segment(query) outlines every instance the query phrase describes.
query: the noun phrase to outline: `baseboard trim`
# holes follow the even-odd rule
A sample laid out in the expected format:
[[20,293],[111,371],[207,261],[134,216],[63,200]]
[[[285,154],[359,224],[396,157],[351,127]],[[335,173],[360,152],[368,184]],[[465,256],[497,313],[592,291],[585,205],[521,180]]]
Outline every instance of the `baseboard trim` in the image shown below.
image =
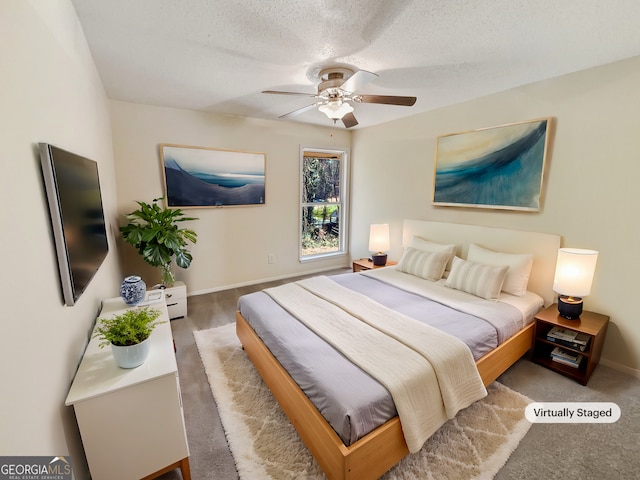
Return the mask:
[[187,296],[192,296],[216,292],[263,283],[285,279],[289,278],[298,277],[336,270],[343,268],[350,271],[348,266],[342,267],[338,266],[328,268],[326,267],[315,270],[293,273],[272,277],[252,280],[235,284],[226,285],[195,291],[188,291]]
[[640,379],[640,370],[635,369],[603,358],[600,359],[600,364],[604,365],[613,369],[621,372],[631,376],[635,378]]

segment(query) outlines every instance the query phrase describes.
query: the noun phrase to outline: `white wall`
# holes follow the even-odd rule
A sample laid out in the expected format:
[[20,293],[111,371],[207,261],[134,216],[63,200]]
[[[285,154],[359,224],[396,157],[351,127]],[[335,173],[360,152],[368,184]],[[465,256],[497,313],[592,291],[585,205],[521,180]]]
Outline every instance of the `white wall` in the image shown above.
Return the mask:
[[[349,265],[349,258],[343,256],[300,264],[298,257],[300,146],[335,148],[350,147],[351,132],[288,122],[253,119],[112,101],[111,107],[118,194],[118,212],[125,214],[137,208],[136,200],[148,202],[164,195],[164,189],[159,145],[165,143],[266,153],[266,205],[260,206],[185,209],[185,213],[200,220],[187,224],[198,233],[198,242],[190,250],[194,258],[189,269],[174,268],[177,279],[185,281],[189,294],[208,292],[259,281]],[[124,243],[124,273],[140,273],[147,284],[159,282],[158,271],[145,265],[131,246]],[[266,256],[271,253],[275,255],[276,263],[268,264]]]
[[[640,57],[538,83],[385,124],[355,131],[353,139],[351,252],[354,257],[366,255],[369,223],[390,223],[393,233],[391,259],[401,256],[401,230],[403,217],[510,228],[560,234],[565,246],[600,250],[600,254],[591,296],[585,298],[585,308],[611,315],[611,320],[603,354],[605,361],[637,374],[640,367],[640,332],[637,315],[637,282],[635,273],[640,267],[638,204],[638,179],[640,175],[640,157],[637,139],[640,127]],[[433,185],[435,138],[439,135],[551,116],[555,119],[540,213],[529,213],[450,207],[434,207],[431,203]]]
[[86,478],[86,468],[72,408],[63,406],[66,396],[102,298],[116,296],[121,277],[118,268],[113,233],[109,232],[110,253],[88,289],[73,308],[63,306],[53,243],[36,142],[44,141],[96,160],[98,164],[108,222],[116,219],[115,182],[108,103],[71,3],[66,0],[3,0],[0,4],[0,64],[2,68],[0,95],[0,142],[2,149],[0,168],[2,274],[0,280],[3,303],[0,325],[0,378],[2,382],[0,401],[0,451],[2,455],[72,455],[76,474]]

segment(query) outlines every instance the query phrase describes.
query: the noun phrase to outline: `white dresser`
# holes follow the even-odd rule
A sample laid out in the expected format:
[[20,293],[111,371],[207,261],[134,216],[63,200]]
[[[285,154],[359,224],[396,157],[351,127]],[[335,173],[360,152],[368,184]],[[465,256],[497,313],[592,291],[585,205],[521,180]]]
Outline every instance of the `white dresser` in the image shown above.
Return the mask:
[[[93,480],[137,480],[143,478],[153,478],[175,468],[181,468],[183,480],[190,480],[189,454],[173,339],[166,304],[161,302],[150,306],[163,311],[160,319],[167,322],[156,327],[152,333],[150,354],[144,364],[132,369],[122,369],[115,364],[110,347],[98,348],[99,339],[90,340],[71,387],[66,402],[67,407],[73,405],[90,471]],[[120,298],[104,300],[100,317],[121,313],[128,308]]]

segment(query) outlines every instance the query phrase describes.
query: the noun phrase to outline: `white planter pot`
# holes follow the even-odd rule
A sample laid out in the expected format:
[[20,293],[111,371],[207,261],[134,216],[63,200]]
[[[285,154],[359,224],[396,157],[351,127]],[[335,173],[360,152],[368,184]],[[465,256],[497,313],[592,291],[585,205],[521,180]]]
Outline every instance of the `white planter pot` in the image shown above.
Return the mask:
[[112,352],[117,365],[122,368],[134,368],[144,363],[150,352],[150,345],[149,338],[138,344],[129,346],[117,346],[111,343]]

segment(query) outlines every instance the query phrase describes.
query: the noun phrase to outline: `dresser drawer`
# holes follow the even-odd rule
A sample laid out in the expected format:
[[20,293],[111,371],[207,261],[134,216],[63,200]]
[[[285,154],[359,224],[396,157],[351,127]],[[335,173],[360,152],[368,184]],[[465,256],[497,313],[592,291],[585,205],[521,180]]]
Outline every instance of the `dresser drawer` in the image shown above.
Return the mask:
[[187,315],[187,303],[186,286],[183,282],[179,281],[172,287],[165,289],[165,299],[170,319],[173,319],[183,317]]

